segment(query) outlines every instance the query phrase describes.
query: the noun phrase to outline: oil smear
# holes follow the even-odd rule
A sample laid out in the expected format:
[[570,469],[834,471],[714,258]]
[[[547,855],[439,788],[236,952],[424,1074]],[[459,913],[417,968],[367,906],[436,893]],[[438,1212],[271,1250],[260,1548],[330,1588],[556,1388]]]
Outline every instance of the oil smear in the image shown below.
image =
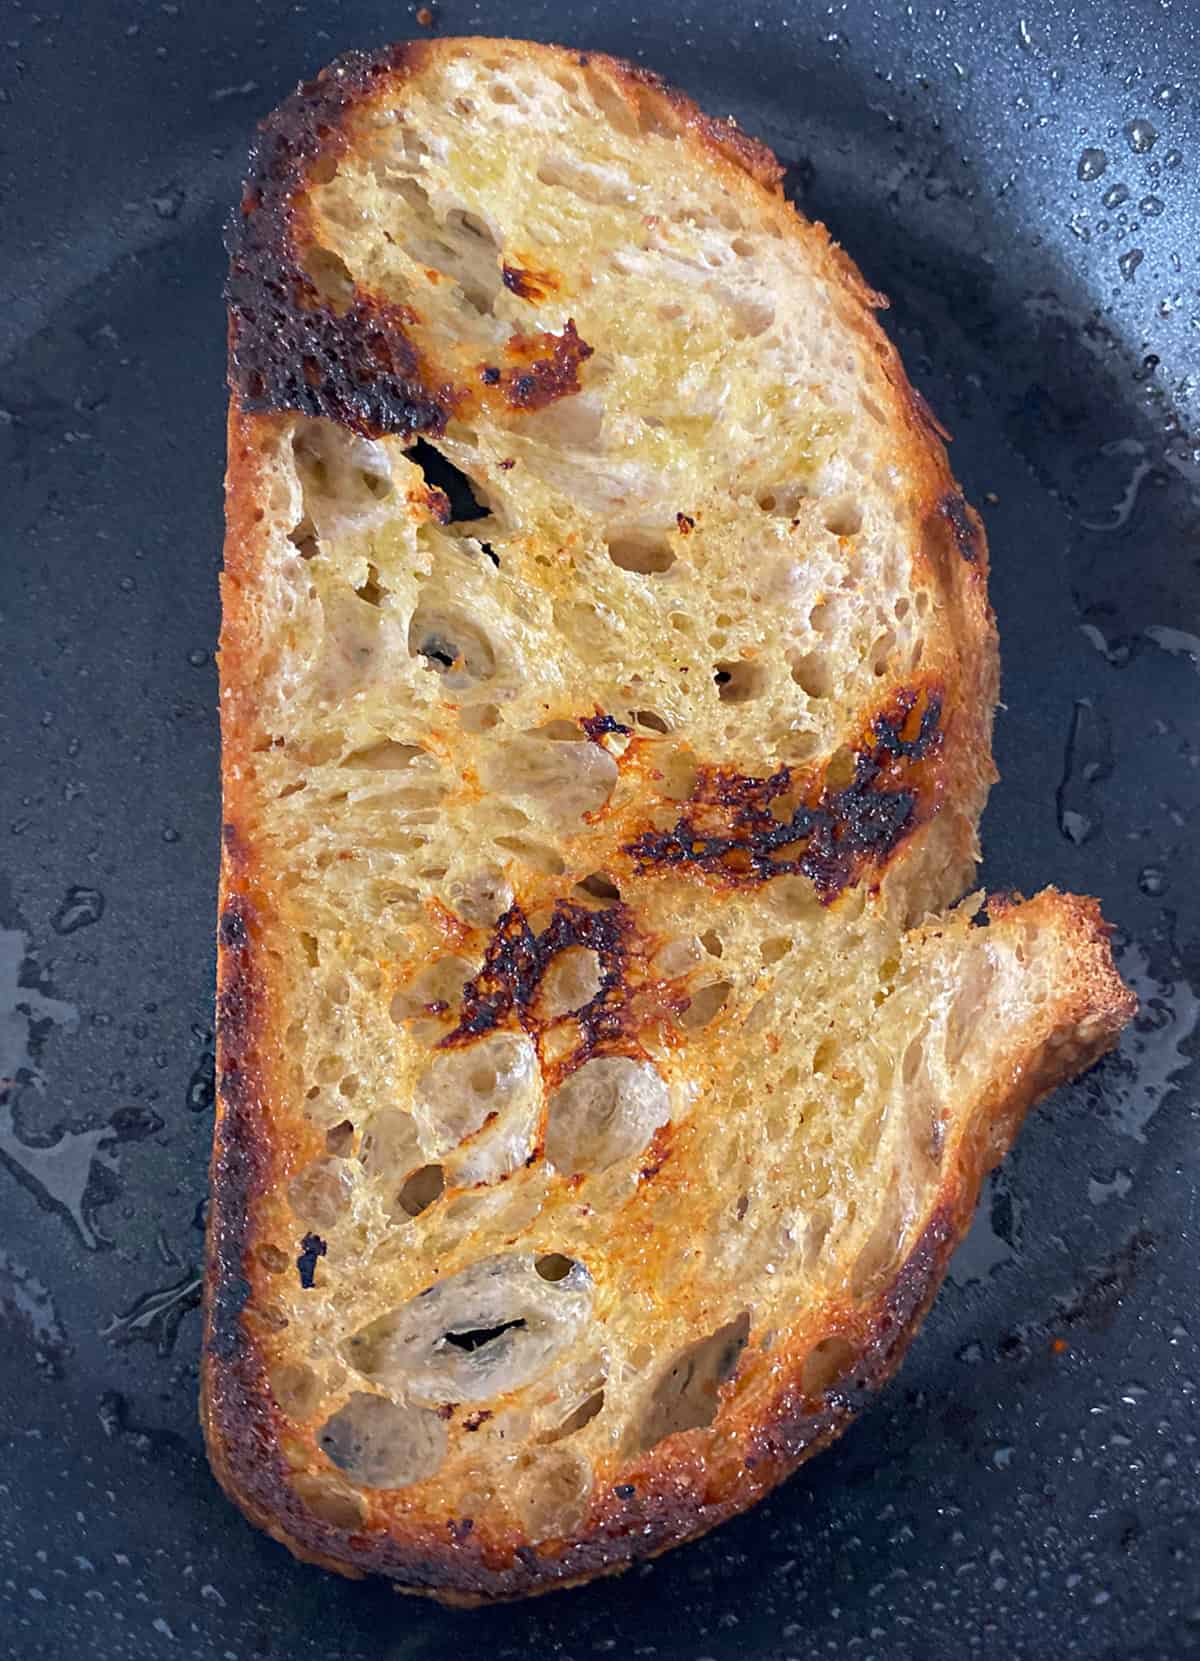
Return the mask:
[[21,1089],[45,1090],[45,1080],[38,1066],[35,1032],[50,1022],[72,1030],[78,1025],[78,1011],[73,1004],[47,996],[35,983],[36,967],[27,950],[26,936],[19,930],[0,928],[0,1162],[47,1209],[60,1211],[74,1225],[84,1246],[91,1251],[109,1243],[98,1231],[89,1201],[95,1166],[116,1170],[116,1158],[109,1150],[119,1137],[113,1125],[61,1135],[57,1141],[42,1146],[26,1143],[17,1133],[12,1105]]
[[1200,999],[1186,979],[1158,979],[1151,971],[1147,954],[1137,942],[1130,942],[1116,953],[1119,970],[1138,998],[1139,1013],[1124,1031],[1117,1052],[1094,1077],[1099,1091],[1101,1110],[1119,1133],[1144,1143],[1149,1122],[1177,1087],[1176,1078],[1192,1063],[1183,1046],[1194,1036],[1200,1016]]

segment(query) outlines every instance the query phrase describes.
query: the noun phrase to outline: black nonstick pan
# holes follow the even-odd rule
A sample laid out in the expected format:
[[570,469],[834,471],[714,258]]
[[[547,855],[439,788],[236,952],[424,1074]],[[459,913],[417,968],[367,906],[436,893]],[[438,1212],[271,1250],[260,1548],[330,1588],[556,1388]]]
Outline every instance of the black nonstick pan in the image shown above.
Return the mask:
[[[1175,1657],[1200,1649],[1200,1311],[1197,1300],[1200,966],[1200,11],[1193,0],[1098,0],[1071,5],[694,0],[679,5],[447,0],[427,8],[338,0],[106,0],[45,10],[7,0],[0,7],[0,482],[0,1651],[13,1656],[318,1661],[423,1656],[733,1658]],[[634,57],[766,140],[788,165],[788,187],[893,299],[889,321],[913,378],[954,434],[953,466],[988,521],[1006,675],[996,746],[1002,777],[984,823],[988,885],[1032,889],[1046,881],[1100,896],[1143,1010],[1115,1057],[1033,1113],[900,1377],[845,1439],[744,1519],[622,1579],[522,1606],[458,1615],[303,1567],[233,1512],[208,1474],[196,1416],[199,1281],[212,1098],[212,950],[219,813],[215,649],[225,403],[222,233],[255,119],[337,52],[432,29],[556,39]]]

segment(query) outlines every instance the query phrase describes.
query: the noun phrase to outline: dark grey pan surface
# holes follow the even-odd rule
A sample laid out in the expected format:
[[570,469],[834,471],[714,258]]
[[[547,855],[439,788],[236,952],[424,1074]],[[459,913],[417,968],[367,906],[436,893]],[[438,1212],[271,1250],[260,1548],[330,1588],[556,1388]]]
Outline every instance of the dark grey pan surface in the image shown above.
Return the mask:
[[766,139],[790,165],[789,185],[894,299],[890,319],[913,377],[954,432],[953,464],[988,519],[1007,677],[996,746],[1003,777],[985,821],[988,881],[1030,889],[1048,880],[1101,895],[1144,1012],[1115,1058],[1034,1113],[900,1379],[840,1444],[744,1520],[622,1580],[523,1607],[457,1616],[301,1567],[239,1519],[209,1479],[196,1420],[198,1274],[211,1106],[211,978],[218,817],[215,647],[224,405],[221,234],[254,118],[337,51],[420,31],[408,9],[376,3],[51,1],[52,10],[0,3],[0,613],[0,1649],[22,1657],[338,1657],[689,1657],[1171,1657],[1200,1647],[1197,1013],[1200,1008],[1200,563],[1196,387],[1200,387],[1200,12],[1185,0],[1112,0],[1106,5],[913,4],[494,3],[442,0],[440,31],[528,34],[635,56]]

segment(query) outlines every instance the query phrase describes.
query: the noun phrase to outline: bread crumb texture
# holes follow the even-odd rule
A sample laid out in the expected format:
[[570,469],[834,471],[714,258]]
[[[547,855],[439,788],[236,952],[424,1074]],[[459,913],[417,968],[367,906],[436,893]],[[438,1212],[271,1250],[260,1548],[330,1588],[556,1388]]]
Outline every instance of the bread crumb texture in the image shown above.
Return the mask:
[[937,433],[871,314],[876,301],[840,251],[781,199],[771,157],[648,77],[612,60],[510,42],[433,42],[342,63],[266,123],[233,245],[229,509],[222,667],[225,808],[219,1100],[205,1391],[213,1463],[249,1513],[306,1556],[452,1598],[511,1595],[595,1573],[695,1533],[750,1501],[841,1425],[860,1387],[889,1371],[1029,1100],[1109,1046],[1128,1010],[1094,906],[1057,895],[942,911],[970,883],[987,786],[997,670],[982,531],[954,486]]

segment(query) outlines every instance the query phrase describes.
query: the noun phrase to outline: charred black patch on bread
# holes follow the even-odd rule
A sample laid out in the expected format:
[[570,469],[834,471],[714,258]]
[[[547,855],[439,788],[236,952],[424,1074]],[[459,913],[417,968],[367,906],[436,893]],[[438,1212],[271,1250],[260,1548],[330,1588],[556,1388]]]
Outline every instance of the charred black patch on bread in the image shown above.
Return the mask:
[[411,311],[356,289],[348,306],[328,304],[304,266],[300,237],[303,215],[301,201],[318,159],[336,158],[347,142],[341,129],[349,112],[383,80],[405,67],[414,50],[400,45],[374,54],[348,53],[315,81],[302,85],[260,127],[240,208],[228,227],[229,380],[242,408],[252,410],[288,410],[333,420],[363,435],[441,433],[461,394],[429,369],[408,332],[414,319]]
[[632,729],[618,721],[612,715],[597,708],[596,713],[589,717],[582,717],[579,724],[592,742],[600,743],[606,734],[630,735]]
[[306,1233],[301,1242],[301,1250],[296,1260],[296,1264],[301,1288],[307,1290],[315,1285],[315,1272],[318,1259],[326,1255],[328,1248],[324,1239],[315,1233]]
[[802,874],[812,881],[822,902],[829,904],[868,868],[882,866],[914,828],[937,807],[928,764],[942,746],[942,693],[933,687],[898,692],[887,710],[877,716],[863,745],[854,752],[851,775],[845,783],[831,781],[828,769],[813,787],[803,775],[786,766],[761,779],[717,767],[701,768],[693,791],[672,829],[643,831],[626,849],[642,871],[695,869],[732,886],[754,886],[781,874]]
[[980,547],[980,534],[977,521],[973,517],[963,496],[954,490],[944,494],[938,501],[936,511],[949,527],[959,554],[969,563],[975,563],[979,557]]

